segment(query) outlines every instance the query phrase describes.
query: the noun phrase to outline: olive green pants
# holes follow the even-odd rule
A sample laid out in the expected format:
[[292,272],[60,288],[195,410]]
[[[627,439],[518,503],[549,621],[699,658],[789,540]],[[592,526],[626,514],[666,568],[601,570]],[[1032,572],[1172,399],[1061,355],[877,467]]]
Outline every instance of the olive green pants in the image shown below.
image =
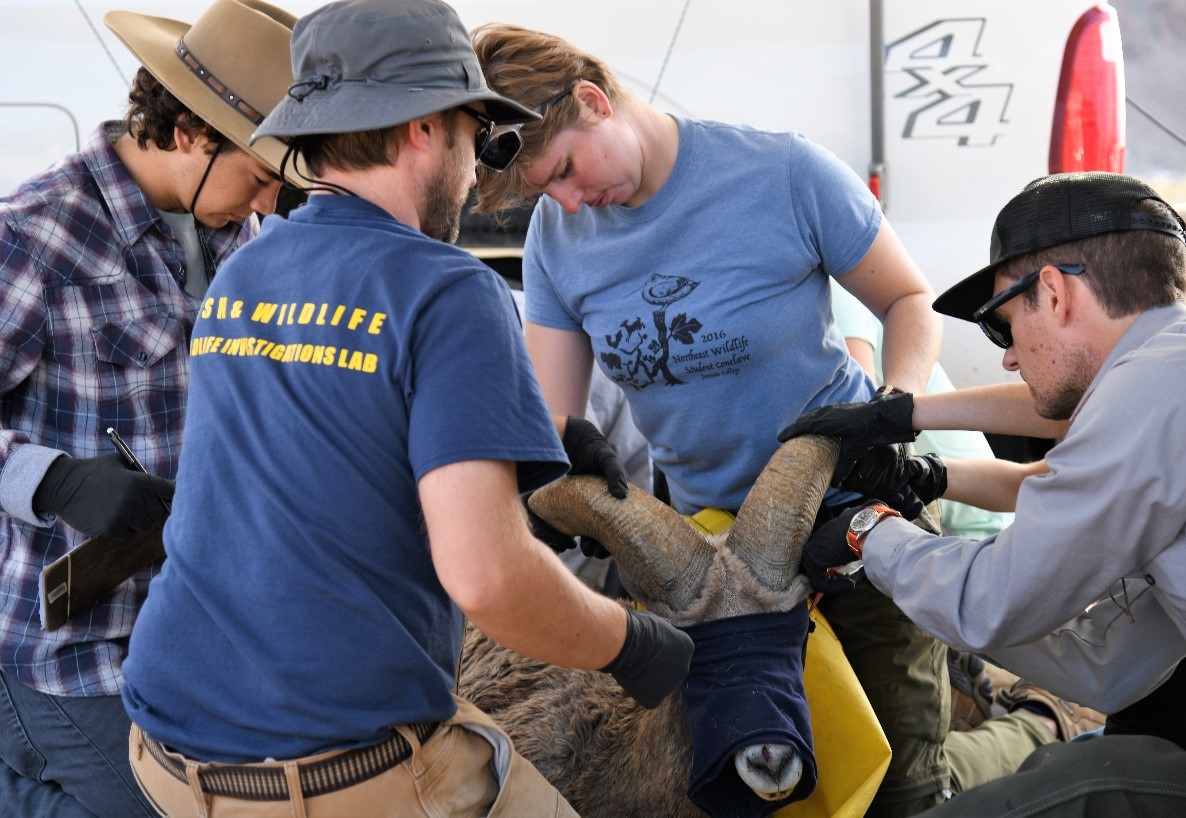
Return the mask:
[[854,591],[825,598],[820,607],[836,633],[884,731],[892,751],[891,763],[867,815],[873,818],[906,818],[945,801],[950,795],[1011,773],[1038,747],[1055,738],[1037,719],[1021,712],[988,721],[969,733],[950,733],[950,691],[947,667],[947,647],[909,620],[890,599],[865,582]]

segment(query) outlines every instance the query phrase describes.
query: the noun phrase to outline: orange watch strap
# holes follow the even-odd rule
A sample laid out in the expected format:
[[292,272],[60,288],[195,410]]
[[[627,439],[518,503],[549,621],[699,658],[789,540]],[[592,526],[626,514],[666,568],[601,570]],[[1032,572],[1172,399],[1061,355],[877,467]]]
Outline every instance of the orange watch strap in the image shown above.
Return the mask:
[[874,526],[889,516],[901,517],[901,513],[890,507],[879,503],[868,506],[864,510],[871,510],[877,512],[879,516],[876,522],[866,530],[860,533],[852,531],[850,527],[846,532],[846,542],[851,552],[859,559],[863,559],[863,539]]

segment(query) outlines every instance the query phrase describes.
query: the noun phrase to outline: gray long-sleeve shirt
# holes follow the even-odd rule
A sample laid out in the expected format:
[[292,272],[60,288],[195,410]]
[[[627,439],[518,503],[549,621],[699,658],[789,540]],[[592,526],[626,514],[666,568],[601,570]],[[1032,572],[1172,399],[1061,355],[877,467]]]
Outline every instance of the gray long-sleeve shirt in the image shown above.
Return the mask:
[[918,624],[950,644],[987,654],[1009,669],[1072,700],[1112,713],[1156,688],[1186,654],[1186,454],[1186,304],[1148,310],[1133,323],[1109,355],[1078,406],[1066,436],[1046,455],[1050,473],[1027,478],[1022,484],[1013,525],[984,540],[930,536],[903,520],[887,519],[865,538],[864,557],[868,578]]

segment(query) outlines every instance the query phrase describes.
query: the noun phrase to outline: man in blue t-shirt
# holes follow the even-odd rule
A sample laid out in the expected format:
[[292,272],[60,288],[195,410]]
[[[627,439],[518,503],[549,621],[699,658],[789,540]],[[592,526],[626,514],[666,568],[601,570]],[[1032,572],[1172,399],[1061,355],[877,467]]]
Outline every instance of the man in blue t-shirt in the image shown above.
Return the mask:
[[191,342],[192,378],[178,488],[164,538],[168,557],[136,625],[125,666],[124,703],[133,721],[131,761],[143,790],[169,815],[237,813],[252,800],[252,815],[304,814],[312,797],[320,814],[369,814],[398,803],[401,815],[466,815],[491,814],[576,815],[553,788],[513,750],[504,733],[474,706],[452,694],[464,617],[505,646],[546,662],[613,673],[630,695],[651,707],[671,692],[687,670],[692,645],[687,636],[653,615],[629,611],[585,588],[530,531],[518,496],[571,470],[605,474],[610,492],[624,497],[625,473],[591,423],[549,416],[531,368],[507,285],[485,266],[452,245],[478,160],[505,168],[518,152],[518,132],[495,127],[536,118],[533,113],[489,90],[456,12],[437,0],[348,0],[323,7],[298,21],[292,40],[294,84],[254,135],[291,138],[290,168],[311,181],[311,200],[284,220],[268,220],[258,239],[224,266],[203,303]]

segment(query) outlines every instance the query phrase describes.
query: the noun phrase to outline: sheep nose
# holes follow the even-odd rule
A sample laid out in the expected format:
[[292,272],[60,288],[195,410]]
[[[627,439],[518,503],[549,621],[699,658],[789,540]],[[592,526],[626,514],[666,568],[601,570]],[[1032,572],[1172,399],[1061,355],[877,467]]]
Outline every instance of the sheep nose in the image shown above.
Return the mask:
[[742,780],[761,798],[771,801],[780,800],[789,796],[801,779],[803,771],[803,762],[792,746],[778,744],[760,744],[746,747],[738,751],[734,757],[735,767]]

